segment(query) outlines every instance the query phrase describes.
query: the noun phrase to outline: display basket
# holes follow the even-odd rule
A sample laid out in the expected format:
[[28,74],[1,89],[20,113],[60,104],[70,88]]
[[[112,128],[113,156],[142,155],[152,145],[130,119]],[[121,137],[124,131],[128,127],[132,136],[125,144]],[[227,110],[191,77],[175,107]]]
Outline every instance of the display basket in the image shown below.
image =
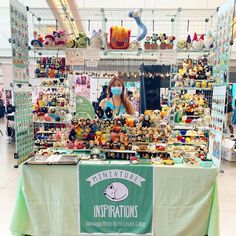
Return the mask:
[[212,161],[203,161],[201,160],[200,162],[200,166],[206,168],[211,168],[212,166]]
[[182,164],[183,162],[183,157],[176,157],[174,158],[171,159],[174,161],[174,164]]

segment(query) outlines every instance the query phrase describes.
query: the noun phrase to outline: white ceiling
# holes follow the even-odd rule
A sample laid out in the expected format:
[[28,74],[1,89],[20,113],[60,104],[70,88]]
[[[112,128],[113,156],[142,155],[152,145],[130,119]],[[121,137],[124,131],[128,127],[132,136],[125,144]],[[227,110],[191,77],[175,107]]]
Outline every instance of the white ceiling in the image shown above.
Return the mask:
[[90,7],[97,8],[150,8],[158,8],[156,9],[165,8],[175,8],[175,9],[179,7],[184,8],[188,8],[192,9],[196,8],[200,9],[211,8],[215,8],[221,5],[226,0],[199,0],[195,1],[185,0],[119,0],[115,1],[109,0],[76,0],[77,3],[79,8],[83,7],[86,8]]
[[[76,0],[77,3],[79,8],[86,8],[90,7],[95,8],[158,8],[156,9],[163,8],[176,8],[180,7],[185,8],[189,8],[193,9],[196,8],[200,9],[211,8],[215,8],[221,5],[225,0],[200,0],[196,1],[184,0],[116,0],[118,1],[110,0]],[[28,6],[32,8],[44,8],[48,7],[46,0],[18,0],[21,2],[26,6]],[[6,1],[1,0],[0,3],[0,8],[3,7],[8,7],[9,5],[9,0],[4,0]]]

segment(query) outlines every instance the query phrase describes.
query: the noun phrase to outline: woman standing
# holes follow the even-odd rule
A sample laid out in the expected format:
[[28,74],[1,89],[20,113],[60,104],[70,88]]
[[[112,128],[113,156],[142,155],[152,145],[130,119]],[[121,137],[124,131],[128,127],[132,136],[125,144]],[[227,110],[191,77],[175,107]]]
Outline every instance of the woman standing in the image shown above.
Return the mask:
[[100,106],[105,112],[107,108],[110,108],[113,112],[113,118],[116,117],[118,117],[126,113],[126,114],[131,115],[135,115],[134,107],[133,106],[131,102],[130,102],[125,94],[125,86],[123,80],[117,77],[114,77],[110,82],[108,86],[108,97],[104,99],[101,101],[99,106]]

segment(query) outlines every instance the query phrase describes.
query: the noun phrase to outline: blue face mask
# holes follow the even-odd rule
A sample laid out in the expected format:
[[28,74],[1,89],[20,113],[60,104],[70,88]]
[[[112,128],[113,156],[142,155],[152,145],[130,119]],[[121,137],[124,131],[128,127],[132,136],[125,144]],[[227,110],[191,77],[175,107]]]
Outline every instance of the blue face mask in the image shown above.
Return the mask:
[[111,91],[113,95],[118,96],[122,94],[122,87],[111,87]]

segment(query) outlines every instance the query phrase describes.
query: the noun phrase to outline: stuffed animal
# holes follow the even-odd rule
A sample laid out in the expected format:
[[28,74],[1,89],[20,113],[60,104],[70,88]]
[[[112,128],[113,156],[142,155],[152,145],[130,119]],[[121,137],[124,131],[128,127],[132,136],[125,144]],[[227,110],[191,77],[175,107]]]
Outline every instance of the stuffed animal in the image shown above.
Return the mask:
[[191,37],[189,34],[187,37],[186,43],[186,47],[189,51],[190,50],[192,46],[192,42]]
[[197,34],[195,31],[193,38],[192,44],[192,48],[195,50],[201,50],[203,48],[204,44],[203,45],[204,35],[201,35],[199,39],[198,38]]
[[95,112],[99,119],[102,119],[104,115],[104,111],[99,105],[95,110]]
[[175,36],[168,36],[167,39],[167,43],[166,47],[169,49],[173,49],[174,43],[174,42],[176,38]]
[[150,127],[151,122],[150,119],[150,115],[144,115],[144,118],[142,122],[142,127]]
[[213,43],[214,41],[211,31],[208,31],[204,40],[204,45],[207,50],[208,50],[213,47]]
[[58,31],[53,31],[53,35],[55,40],[55,46],[64,46],[65,44],[65,31],[60,31],[56,32]]
[[50,47],[54,46],[54,43],[55,39],[53,35],[51,34],[47,34],[45,37],[44,46],[46,47]]
[[124,27],[118,26],[112,26],[110,29],[110,45],[111,49],[127,49],[129,46],[131,30]]
[[90,39],[90,47],[93,48],[97,49],[101,49],[103,45],[103,34],[101,29],[97,30],[99,31],[93,30],[92,35]]
[[139,41],[143,40],[147,34],[147,28],[143,23],[141,20],[140,14],[138,10],[134,10],[136,11],[129,12],[128,15],[129,17],[134,19],[136,22],[136,23],[141,30],[140,34],[137,36],[136,40]]
[[67,148],[70,149],[74,149],[75,146],[73,142],[71,141],[67,141]]
[[149,36],[146,36],[145,40],[144,45],[145,50],[152,49],[151,43],[151,39],[153,39]]
[[72,39],[67,39],[65,43],[66,47],[69,48],[76,48],[77,47],[77,43],[76,40]]
[[44,41],[42,36],[40,35],[38,35],[37,31],[35,31],[33,32],[34,38],[31,42],[31,45],[34,47],[43,47],[43,43]]
[[166,48],[167,43],[166,45],[167,36],[164,32],[163,34],[161,33],[159,38],[160,42],[160,49],[166,49]]
[[89,43],[89,39],[86,35],[86,34],[81,32],[76,38],[75,41],[76,39],[77,47],[80,48],[87,48],[87,47]]
[[140,48],[140,43],[138,41],[134,40],[130,43],[129,48],[129,49],[134,50]]
[[105,111],[106,117],[109,119],[111,119],[113,115],[113,110],[109,107],[107,107]]
[[61,121],[65,121],[66,119],[66,111],[64,110],[60,110],[59,113],[61,120]]
[[184,40],[179,40],[177,44],[177,48],[182,49],[186,48],[186,41]]

